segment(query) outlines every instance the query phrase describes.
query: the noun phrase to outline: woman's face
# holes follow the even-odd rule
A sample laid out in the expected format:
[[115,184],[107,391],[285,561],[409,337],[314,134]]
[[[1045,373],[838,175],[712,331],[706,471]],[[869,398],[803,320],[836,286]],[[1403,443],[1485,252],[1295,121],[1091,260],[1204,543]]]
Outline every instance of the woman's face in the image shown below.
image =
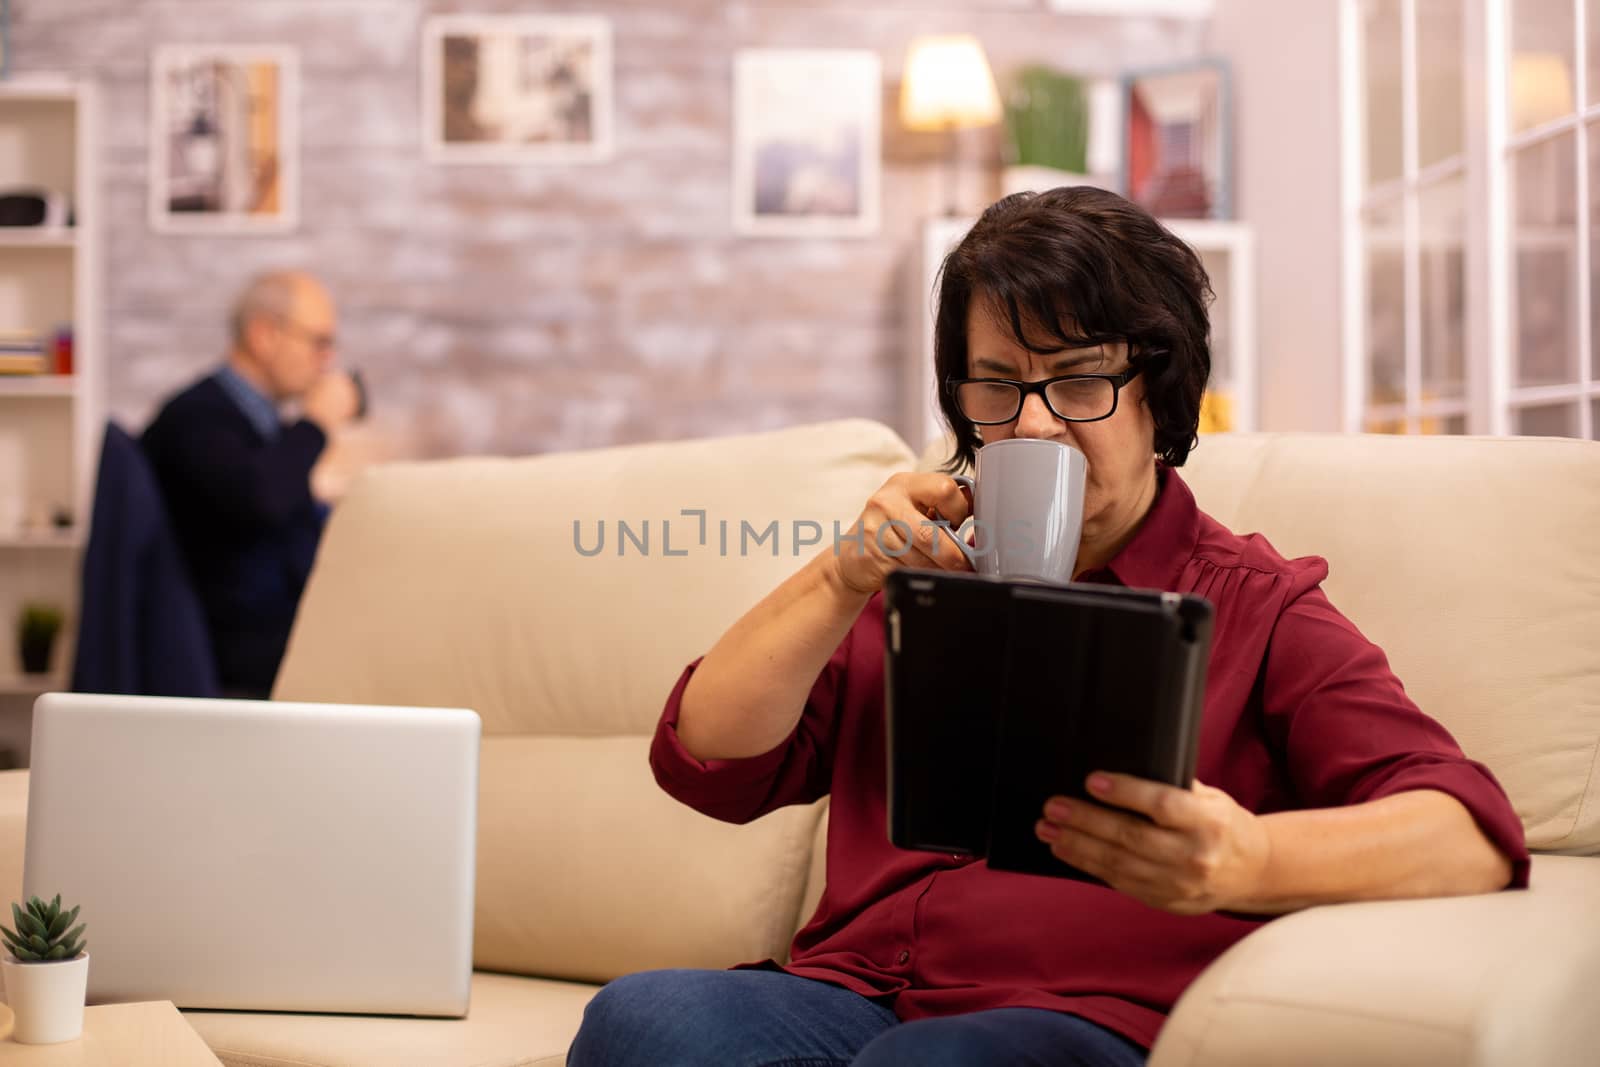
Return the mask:
[[[1090,541],[1119,534],[1125,526],[1140,520],[1154,474],[1154,421],[1144,401],[1143,378],[1138,376],[1120,390],[1115,413],[1108,419],[1085,423],[1068,422],[1053,415],[1039,394],[1028,395],[1017,418],[1008,424],[977,427],[984,445],[1009,438],[1037,438],[1069,444],[1084,453],[1088,462],[1083,540]],[[1127,345],[1118,344],[1039,355],[1018,344],[1009,327],[983,301],[974,301],[967,320],[968,376],[1006,378],[1028,382],[1074,373],[1120,373],[1128,369]]]

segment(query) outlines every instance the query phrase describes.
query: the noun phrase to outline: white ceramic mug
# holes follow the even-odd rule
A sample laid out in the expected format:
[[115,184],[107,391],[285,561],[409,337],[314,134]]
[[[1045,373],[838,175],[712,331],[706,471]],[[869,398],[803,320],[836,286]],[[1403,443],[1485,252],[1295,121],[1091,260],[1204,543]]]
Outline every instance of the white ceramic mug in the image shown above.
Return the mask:
[[972,496],[974,544],[967,547],[964,526],[956,539],[979,574],[1065,583],[1073,577],[1082,529],[1087,462],[1083,452],[1060,442],[1029,438],[1013,438],[986,444],[977,450],[974,477],[956,476]]

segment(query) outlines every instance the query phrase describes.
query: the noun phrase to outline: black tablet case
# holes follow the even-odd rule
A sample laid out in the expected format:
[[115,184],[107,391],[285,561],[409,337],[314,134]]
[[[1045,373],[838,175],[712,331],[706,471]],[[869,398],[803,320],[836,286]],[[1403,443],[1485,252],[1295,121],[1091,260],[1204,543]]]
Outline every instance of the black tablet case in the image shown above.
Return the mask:
[[975,576],[944,582],[931,572],[893,571],[885,585],[887,731],[890,841],[899,846],[980,856],[986,854],[997,725],[1003,696],[992,673],[965,669],[968,663],[1000,663],[1005,650],[1005,587],[996,581]]
[[1055,858],[1033,832],[1045,801],[1053,795],[1085,797],[1084,780],[1093,769],[1123,772],[1187,788],[1193,778],[1212,622],[1212,607],[1203,598],[1087,584],[1047,585],[961,574],[900,570],[885,583],[886,669],[890,840],[899,847],[983,856],[997,869],[1095,880]]

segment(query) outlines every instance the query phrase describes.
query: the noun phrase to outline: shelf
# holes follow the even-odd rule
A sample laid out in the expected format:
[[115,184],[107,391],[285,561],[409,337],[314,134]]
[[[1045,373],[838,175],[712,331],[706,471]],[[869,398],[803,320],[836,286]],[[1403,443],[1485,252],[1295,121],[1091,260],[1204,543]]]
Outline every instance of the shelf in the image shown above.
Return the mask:
[[39,675],[22,675],[10,666],[0,670],[0,696],[35,696],[48,692],[66,690],[69,681],[58,671]]
[[1252,228],[1247,224],[1234,221],[1206,219],[1172,219],[1164,218],[1159,220],[1164,227],[1197,250],[1204,251],[1233,251],[1253,238]]
[[40,397],[71,398],[74,394],[77,377],[70,375],[0,375],[0,398],[13,397]]
[[0,84],[0,103],[12,101],[35,101],[68,104],[77,104],[79,97],[79,88],[73,81],[65,77],[41,75],[18,76]]
[[75,549],[81,547],[83,540],[77,529],[64,532],[48,532],[0,533],[0,549]]
[[1214,0],[1047,0],[1047,7],[1051,12],[1065,14],[1172,17],[1179,18],[1207,18],[1213,13]]
[[74,228],[60,226],[0,226],[0,248],[13,248],[24,249],[33,248],[70,249],[76,246],[78,239]]

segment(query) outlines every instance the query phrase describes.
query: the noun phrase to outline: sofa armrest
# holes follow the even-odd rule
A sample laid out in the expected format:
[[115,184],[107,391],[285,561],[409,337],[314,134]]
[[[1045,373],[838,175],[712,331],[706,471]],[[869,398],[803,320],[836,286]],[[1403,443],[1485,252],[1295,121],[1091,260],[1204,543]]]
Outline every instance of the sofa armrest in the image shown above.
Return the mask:
[[1411,1067],[1507,1064],[1528,1067],[1586,1062],[1600,1044],[1600,1013],[1594,1010],[1595,989],[1600,988],[1600,857],[1535,856],[1529,890],[1456,898],[1366,903],[1315,908],[1277,919],[1242,940],[1211,965],[1181,997],[1152,1051],[1149,1067],[1276,1067],[1289,1062],[1304,1067]]
[[24,840],[26,831],[29,775],[27,770],[0,771],[0,910],[9,915],[9,902],[21,900],[23,881]]

